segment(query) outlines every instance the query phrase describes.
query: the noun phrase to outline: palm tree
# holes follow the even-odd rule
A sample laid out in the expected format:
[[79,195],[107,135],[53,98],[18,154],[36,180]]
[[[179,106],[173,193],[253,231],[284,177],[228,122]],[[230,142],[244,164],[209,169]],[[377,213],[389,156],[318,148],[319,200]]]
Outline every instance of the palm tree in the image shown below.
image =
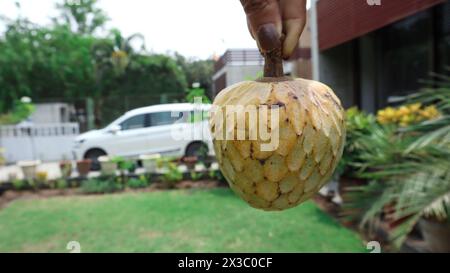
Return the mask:
[[[96,70],[108,69],[112,67],[117,77],[118,76],[123,75],[130,62],[132,55],[136,54],[145,50],[145,39],[142,34],[137,33],[125,38],[122,35],[119,30],[111,30],[112,38],[98,41],[93,47],[92,51],[96,65]],[[131,43],[137,40],[140,44],[139,51],[136,53]]]
[[[450,77],[442,75],[437,75],[432,88],[426,88],[420,92],[409,96],[407,102],[411,103],[434,104],[443,116],[437,119],[423,122],[400,130],[401,137],[394,138],[392,133],[388,132],[386,128],[379,126],[373,129],[373,133],[358,140],[364,149],[361,168],[363,177],[372,181],[370,184],[355,188],[348,196],[351,202],[347,205],[347,209],[356,209],[363,212],[361,219],[361,227],[370,226],[377,223],[381,215],[388,213],[391,222],[397,223],[391,235],[396,246],[401,246],[407,236],[421,219],[425,219],[443,223],[450,223],[450,85]],[[393,208],[387,212],[383,209],[387,206]]]
[[[144,51],[145,49],[145,38],[140,34],[134,34],[128,37],[123,37],[119,30],[115,29],[111,31],[111,38],[100,40],[94,44],[91,50],[95,67],[95,76],[97,88],[97,91],[95,99],[95,121],[97,128],[101,123],[101,109],[103,104],[103,100],[107,97],[112,89],[111,86],[116,84],[125,73],[132,60],[133,56]],[[141,45],[137,47],[138,51],[137,52],[131,44],[136,41]]]

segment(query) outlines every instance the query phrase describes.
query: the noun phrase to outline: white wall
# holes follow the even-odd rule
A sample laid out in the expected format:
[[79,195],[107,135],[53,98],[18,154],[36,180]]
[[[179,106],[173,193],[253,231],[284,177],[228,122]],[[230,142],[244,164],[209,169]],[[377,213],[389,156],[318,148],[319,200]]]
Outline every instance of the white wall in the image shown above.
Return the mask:
[[[36,109],[32,115],[30,116],[30,120],[35,123],[44,124],[58,123],[62,123],[69,122],[70,108],[68,104],[62,103],[39,103],[35,105]],[[64,109],[65,115],[62,115],[62,109]]]
[[79,126],[75,123],[64,123],[60,124],[44,124],[34,125],[30,127],[10,126],[0,126],[0,146],[5,149],[4,155],[6,159],[7,163],[13,163],[24,160],[41,160],[45,162],[52,161],[58,161],[64,158],[71,159],[72,155],[71,151],[75,137],[79,134]]
[[227,86],[228,86],[247,80],[253,80],[257,78],[258,76],[262,76],[262,73],[264,69],[264,67],[260,65],[255,65],[237,66],[231,65],[226,67],[227,82]]

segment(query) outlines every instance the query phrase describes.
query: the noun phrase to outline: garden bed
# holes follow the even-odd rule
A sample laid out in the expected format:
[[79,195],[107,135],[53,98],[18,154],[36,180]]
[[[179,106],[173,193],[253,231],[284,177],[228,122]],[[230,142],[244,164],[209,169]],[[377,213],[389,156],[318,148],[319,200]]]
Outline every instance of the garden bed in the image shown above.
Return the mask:
[[[12,202],[18,200],[46,199],[56,197],[64,197],[90,195],[94,195],[83,193],[80,188],[70,188],[68,189],[52,189],[30,190],[21,191],[9,190],[0,195],[0,209],[7,207]],[[186,180],[180,182],[175,185],[174,190],[181,189],[209,189],[226,187],[226,185],[217,181],[211,180],[192,181]],[[154,183],[147,187],[136,189],[127,188],[121,191],[115,192],[115,194],[135,192],[133,193],[164,191],[169,189],[162,183]]]

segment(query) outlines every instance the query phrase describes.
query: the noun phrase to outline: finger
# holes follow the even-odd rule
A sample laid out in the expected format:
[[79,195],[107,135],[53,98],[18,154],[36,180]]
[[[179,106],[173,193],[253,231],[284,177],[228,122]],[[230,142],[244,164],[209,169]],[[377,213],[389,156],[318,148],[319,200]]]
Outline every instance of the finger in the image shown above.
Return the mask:
[[306,23],[306,20],[302,18],[303,19],[289,19],[285,21],[283,21],[283,26],[285,33],[286,31],[285,38],[283,45],[283,59],[287,59],[291,56],[298,45],[301,34],[302,33]]
[[283,24],[283,31],[285,35],[285,39],[283,45],[283,58],[287,59],[290,57],[297,46],[302,32],[305,26],[306,22],[306,0],[280,0],[280,7],[282,16]]
[[282,34],[282,28],[281,15],[278,0],[240,0],[246,13],[250,31],[253,37],[256,38],[258,45],[261,51],[269,51],[280,46],[280,38]]

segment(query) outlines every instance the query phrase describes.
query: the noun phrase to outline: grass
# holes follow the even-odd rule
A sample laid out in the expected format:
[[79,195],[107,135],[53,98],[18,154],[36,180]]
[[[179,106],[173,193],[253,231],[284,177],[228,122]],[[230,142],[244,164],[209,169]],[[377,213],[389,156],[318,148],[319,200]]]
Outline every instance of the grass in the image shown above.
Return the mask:
[[364,252],[365,248],[358,235],[340,225],[310,202],[289,211],[268,213],[252,209],[227,189],[215,189],[145,193],[131,193],[115,195],[80,197],[66,197],[38,200],[23,200],[14,202],[0,212],[0,252],[68,252],[65,245],[70,241],[80,241],[82,252]]

